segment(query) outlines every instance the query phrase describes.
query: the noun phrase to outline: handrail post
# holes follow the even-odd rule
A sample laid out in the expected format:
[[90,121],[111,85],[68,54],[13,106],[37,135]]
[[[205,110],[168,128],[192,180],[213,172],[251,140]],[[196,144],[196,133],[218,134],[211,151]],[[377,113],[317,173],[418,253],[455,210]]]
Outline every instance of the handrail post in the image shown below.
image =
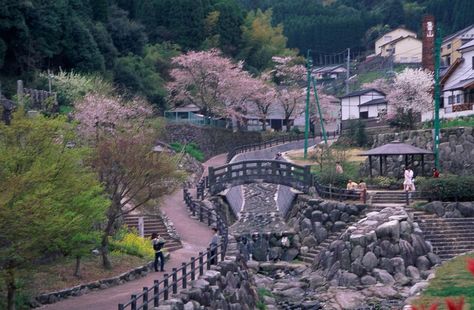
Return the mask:
[[194,281],[195,279],[195,257],[191,257],[191,281]]
[[409,206],[409,191],[405,191],[406,195],[406,206]]
[[211,266],[211,249],[209,248],[207,248],[206,256],[207,256],[206,264],[207,270],[209,270]]
[[148,310],[148,287],[143,287],[143,305],[142,309],[144,310]]
[[182,288],[185,289],[186,289],[187,285],[187,270],[186,263],[182,263]]
[[133,294],[131,296],[131,310],[136,310],[137,308],[137,303],[136,296],[137,295]]
[[172,288],[173,294],[177,294],[177,270],[176,268],[172,268]]
[[225,244],[223,243],[221,243],[221,261],[224,261],[225,257]]
[[164,298],[163,298],[165,301],[168,300],[169,296],[169,276],[168,274],[164,274]]
[[191,204],[191,208],[192,216],[195,217],[196,215],[196,205],[193,201]]
[[158,307],[159,305],[159,280],[154,280],[154,284],[153,288],[154,290],[153,295],[154,303],[154,307]]
[[199,221],[202,222],[203,222],[203,209],[202,205],[199,205]]
[[203,257],[203,253],[201,252],[199,252],[199,274],[201,277],[204,273],[203,267],[204,267]]
[[211,212],[208,208],[207,210],[208,224],[208,226],[211,226],[212,224]]

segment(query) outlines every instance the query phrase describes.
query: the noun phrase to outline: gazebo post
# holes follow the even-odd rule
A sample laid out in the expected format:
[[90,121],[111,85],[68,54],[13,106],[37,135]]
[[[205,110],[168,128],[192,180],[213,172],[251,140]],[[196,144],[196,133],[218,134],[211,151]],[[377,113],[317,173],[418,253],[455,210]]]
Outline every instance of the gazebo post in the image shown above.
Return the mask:
[[383,157],[381,154],[379,157],[380,176],[383,176],[383,168],[382,170],[383,166]]
[[424,154],[421,154],[421,173],[423,177],[425,175],[424,164]]
[[408,156],[409,155],[405,154],[405,169],[407,169],[408,165]]
[[384,169],[386,173],[388,172],[387,163],[387,155],[385,155],[384,158]]
[[367,156],[369,157],[369,173],[371,179],[373,177],[372,172],[372,157],[371,155]]

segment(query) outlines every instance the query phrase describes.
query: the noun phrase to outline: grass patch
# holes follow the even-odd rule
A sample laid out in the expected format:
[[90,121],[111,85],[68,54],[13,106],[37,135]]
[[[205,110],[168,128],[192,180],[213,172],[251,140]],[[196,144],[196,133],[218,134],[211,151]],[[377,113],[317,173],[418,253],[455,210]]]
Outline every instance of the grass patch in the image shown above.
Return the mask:
[[[102,267],[102,263],[101,256],[90,255],[81,259],[81,278],[73,276],[75,265],[75,258],[71,257],[62,258],[48,264],[37,265],[27,269],[21,270],[18,274],[18,278],[17,285],[18,289],[16,301],[18,310],[27,309],[31,309],[27,305],[31,297],[37,296],[41,294],[59,290],[107,278],[113,277],[143,265],[149,262],[150,260],[116,252],[109,256],[112,263],[112,269],[107,270]],[[0,309],[6,309],[3,303],[6,299],[6,291],[4,285],[4,281],[0,281]]]
[[458,299],[464,295],[466,305],[464,309],[471,309],[471,305],[474,305],[474,277],[466,268],[466,258],[474,258],[474,253],[460,256],[440,266],[436,271],[436,276],[430,283],[428,287],[418,299],[413,304],[418,306],[422,305],[426,305],[439,302],[440,310],[446,309],[443,299],[448,298]]
[[[444,120],[440,120],[440,127],[443,128],[465,127],[474,127],[474,116],[469,116],[465,117],[461,117],[453,119]],[[423,123],[422,129],[423,128],[425,129],[429,129],[433,128],[433,121]]]
[[257,309],[262,310],[263,310],[267,309],[264,299],[265,296],[274,298],[274,296],[272,292],[265,288],[258,288],[257,292],[258,294],[259,300],[256,304]]
[[[204,154],[196,143],[189,143],[184,146],[184,152],[188,154],[197,160],[201,162],[203,162],[205,157]],[[178,152],[178,153],[183,151],[183,146],[181,143],[175,142],[170,144],[170,145],[174,151]]]

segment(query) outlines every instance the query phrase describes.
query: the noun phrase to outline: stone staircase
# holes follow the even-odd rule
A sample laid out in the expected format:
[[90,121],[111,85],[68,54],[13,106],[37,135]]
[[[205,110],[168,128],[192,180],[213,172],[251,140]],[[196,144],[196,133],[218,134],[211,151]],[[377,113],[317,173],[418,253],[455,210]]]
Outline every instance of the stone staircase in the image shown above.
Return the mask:
[[167,229],[163,221],[160,216],[142,215],[132,215],[128,214],[124,216],[124,223],[127,227],[132,228],[138,230],[138,225],[139,217],[144,217],[144,232],[145,238],[149,238],[153,232],[157,233],[166,241],[165,248],[170,252],[182,248],[182,244],[177,240],[173,239],[168,233]]
[[383,204],[406,204],[406,193],[402,191],[378,191],[380,192],[369,193],[369,200],[370,204],[374,205]]
[[424,234],[426,240],[431,242],[433,248],[433,252],[437,254],[443,261],[450,259],[456,256],[470,251],[474,251],[474,218],[442,218],[420,211],[414,211],[414,219],[419,225]]
[[317,247],[309,249],[308,253],[302,254],[301,252],[298,256],[299,259],[304,262],[309,264],[313,264],[317,259],[317,257],[321,251],[329,247],[332,242],[338,239],[338,238],[344,230],[342,231],[332,232],[324,241],[320,243]]

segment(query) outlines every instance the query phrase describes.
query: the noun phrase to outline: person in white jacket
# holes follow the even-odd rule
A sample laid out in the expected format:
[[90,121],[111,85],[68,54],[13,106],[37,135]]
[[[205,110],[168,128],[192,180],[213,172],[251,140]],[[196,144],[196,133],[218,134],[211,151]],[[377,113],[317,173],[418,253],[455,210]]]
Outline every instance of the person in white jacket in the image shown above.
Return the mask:
[[413,171],[410,166],[407,166],[404,173],[404,181],[403,183],[405,192],[406,191],[414,191],[414,187],[413,178],[414,175]]

